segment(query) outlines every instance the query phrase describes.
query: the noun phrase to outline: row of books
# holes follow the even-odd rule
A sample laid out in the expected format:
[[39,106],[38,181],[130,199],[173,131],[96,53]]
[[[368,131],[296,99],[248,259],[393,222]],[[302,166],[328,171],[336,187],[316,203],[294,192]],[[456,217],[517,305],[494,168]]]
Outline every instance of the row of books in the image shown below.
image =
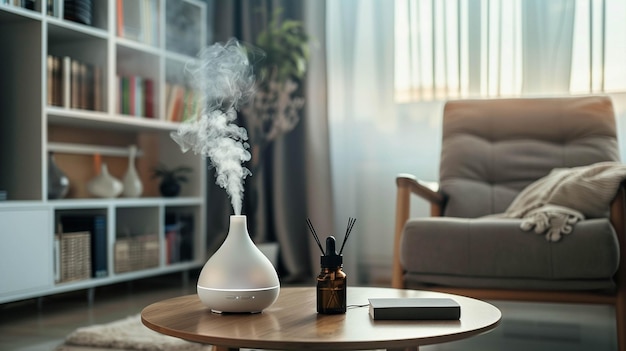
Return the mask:
[[47,55],[47,104],[53,106],[59,106],[63,107],[99,111],[103,111],[103,97],[102,93],[103,79],[103,72],[102,68],[96,65],[85,63],[67,56],[62,57]]
[[165,120],[173,122],[180,122],[196,118],[200,113],[201,107],[200,103],[201,97],[199,93],[190,88],[184,86],[180,84],[166,83],[165,89],[166,103],[166,113]]
[[193,259],[192,249],[193,245],[193,234],[194,230],[193,225],[193,216],[189,214],[171,213],[166,214],[165,232],[166,254],[166,263],[169,264],[188,261]]
[[119,37],[125,38],[144,43],[154,46],[158,46],[158,5],[156,0],[117,0],[116,6],[117,14],[117,32]]
[[154,96],[155,93],[154,80],[138,76],[117,76],[118,95],[117,106],[117,112],[121,114],[151,118],[155,118],[155,101]]

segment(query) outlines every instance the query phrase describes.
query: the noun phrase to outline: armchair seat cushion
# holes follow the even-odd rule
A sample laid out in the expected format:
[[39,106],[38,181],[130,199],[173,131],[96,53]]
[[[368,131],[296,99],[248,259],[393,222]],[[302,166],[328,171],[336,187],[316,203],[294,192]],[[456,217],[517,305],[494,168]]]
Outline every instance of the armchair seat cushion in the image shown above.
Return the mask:
[[432,217],[409,220],[405,225],[402,237],[400,259],[405,271],[405,280],[410,287],[412,283],[444,285],[460,287],[505,288],[590,290],[602,289],[612,290],[615,286],[613,278],[619,264],[619,246],[616,234],[608,219],[604,218],[584,220],[576,224],[573,231],[558,242],[548,242],[543,235],[522,231],[520,227],[521,219]]

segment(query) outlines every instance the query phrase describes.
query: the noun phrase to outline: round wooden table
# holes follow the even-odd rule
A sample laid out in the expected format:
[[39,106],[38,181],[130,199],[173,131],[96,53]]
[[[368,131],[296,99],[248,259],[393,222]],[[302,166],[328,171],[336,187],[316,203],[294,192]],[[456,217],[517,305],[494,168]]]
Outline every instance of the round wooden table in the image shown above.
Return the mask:
[[[293,350],[351,350],[417,348],[421,345],[441,343],[462,339],[486,332],[496,327],[501,319],[501,312],[491,304],[475,299],[455,295],[426,291],[383,288],[349,287],[347,293],[348,310],[346,314],[324,315],[316,313],[316,287],[299,287],[295,288],[281,288],[277,301],[261,313],[253,314],[215,314],[202,304],[196,294],[169,299],[149,305],[141,313],[142,321],[147,327],[161,333],[191,341],[214,345],[219,350],[246,348]],[[457,301],[461,307],[461,319],[452,321],[412,321],[374,320],[369,317],[368,298],[379,297],[448,297]]]

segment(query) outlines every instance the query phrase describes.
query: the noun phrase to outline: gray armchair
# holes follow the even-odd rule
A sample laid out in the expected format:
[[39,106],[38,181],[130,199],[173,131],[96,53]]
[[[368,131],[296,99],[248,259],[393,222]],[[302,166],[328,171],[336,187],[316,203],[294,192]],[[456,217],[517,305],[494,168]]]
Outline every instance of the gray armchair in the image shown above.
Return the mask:
[[[589,218],[575,224],[573,232],[557,242],[546,241],[544,236],[520,230],[521,218],[491,218],[487,215],[502,213],[525,187],[548,174],[552,169],[582,166],[605,161],[620,161],[614,113],[610,98],[601,96],[587,97],[450,101],[444,108],[441,158],[439,183],[427,183],[408,175],[398,175],[397,180],[397,204],[392,283],[393,287],[427,289],[459,294],[482,299],[607,304],[615,306],[619,351],[626,351],[626,265],[625,192],[622,184],[607,210],[606,218]],[[431,218],[409,218],[411,194],[421,196],[431,204]]]

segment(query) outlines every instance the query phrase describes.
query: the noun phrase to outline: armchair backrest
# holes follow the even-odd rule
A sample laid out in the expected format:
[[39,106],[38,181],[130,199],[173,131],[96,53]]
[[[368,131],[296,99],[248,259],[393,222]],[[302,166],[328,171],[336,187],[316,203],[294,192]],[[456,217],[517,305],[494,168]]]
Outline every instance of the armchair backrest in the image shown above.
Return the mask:
[[505,211],[518,193],[531,183],[549,173],[553,168],[582,166],[604,161],[620,161],[613,106],[610,98],[605,96],[584,97],[499,99],[489,100],[463,100],[447,102],[444,108],[440,170],[440,189],[448,198],[443,214],[447,216],[473,218]]

